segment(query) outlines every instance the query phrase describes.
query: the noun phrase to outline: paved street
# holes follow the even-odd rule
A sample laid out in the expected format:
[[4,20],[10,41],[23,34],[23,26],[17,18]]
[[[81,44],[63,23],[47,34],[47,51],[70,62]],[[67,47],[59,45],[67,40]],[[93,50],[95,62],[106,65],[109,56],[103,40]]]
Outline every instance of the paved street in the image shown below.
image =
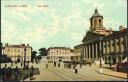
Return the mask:
[[[101,74],[97,71],[99,70],[98,66],[91,66],[91,67],[87,65],[85,66],[81,66],[83,67],[79,68],[79,70],[78,74],[76,74],[74,73],[74,69],[65,69],[63,63],[61,63],[61,67],[60,68],[56,67],[53,67],[53,64],[51,63],[48,64],[48,68],[45,67],[46,64],[44,63],[38,63],[40,64],[33,63],[35,64],[30,63],[30,67],[32,64],[34,67],[38,67],[40,71],[40,75],[34,75],[34,77],[33,81],[43,81],[41,80],[46,81],[97,81],[95,80],[100,81],[104,81],[102,80],[107,81],[126,81],[126,79],[115,77],[107,75]],[[28,78],[24,81],[30,81],[30,78]],[[107,69],[104,69],[103,72],[108,71]],[[20,67],[20,64],[17,64],[18,67]],[[5,64],[1,65],[4,66],[4,65]],[[9,63],[8,66],[10,65]],[[13,67],[15,67],[14,65]]]

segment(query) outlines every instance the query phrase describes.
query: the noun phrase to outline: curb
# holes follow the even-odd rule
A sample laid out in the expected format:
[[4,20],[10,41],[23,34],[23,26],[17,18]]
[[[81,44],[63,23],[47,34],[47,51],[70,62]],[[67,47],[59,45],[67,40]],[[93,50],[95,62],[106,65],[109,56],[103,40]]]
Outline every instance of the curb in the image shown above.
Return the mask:
[[126,79],[128,78],[126,77],[127,78],[118,76],[107,74],[103,73],[99,73],[102,74],[115,77]]

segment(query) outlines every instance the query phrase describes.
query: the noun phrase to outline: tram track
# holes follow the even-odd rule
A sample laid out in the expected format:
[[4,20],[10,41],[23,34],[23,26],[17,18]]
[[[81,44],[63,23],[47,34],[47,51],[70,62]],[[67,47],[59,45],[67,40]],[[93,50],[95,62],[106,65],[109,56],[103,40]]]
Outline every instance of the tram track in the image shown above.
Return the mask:
[[91,80],[99,81],[99,80],[94,78],[88,77],[84,75],[79,74],[79,73],[75,75],[75,73],[71,71],[65,71],[68,69],[65,70],[61,69],[62,71],[74,76],[74,75],[79,78],[84,80],[88,80],[84,78],[87,78]]

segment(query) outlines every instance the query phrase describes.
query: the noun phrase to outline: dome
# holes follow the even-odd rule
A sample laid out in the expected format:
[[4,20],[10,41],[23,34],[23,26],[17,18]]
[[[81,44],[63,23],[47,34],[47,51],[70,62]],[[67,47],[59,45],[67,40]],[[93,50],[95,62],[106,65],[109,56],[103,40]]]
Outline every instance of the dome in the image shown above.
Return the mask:
[[98,17],[103,17],[98,11],[96,8],[95,11],[91,18],[94,17],[100,16]]

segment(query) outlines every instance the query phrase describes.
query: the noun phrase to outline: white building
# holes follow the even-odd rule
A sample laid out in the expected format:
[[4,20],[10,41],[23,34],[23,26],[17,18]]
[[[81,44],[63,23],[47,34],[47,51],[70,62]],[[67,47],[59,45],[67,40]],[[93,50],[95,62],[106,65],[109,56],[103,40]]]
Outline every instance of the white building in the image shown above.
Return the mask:
[[30,44],[24,45],[26,44],[16,45],[9,45],[8,43],[4,45],[6,46],[3,47],[2,54],[5,55],[6,55],[12,59],[12,61],[24,61],[25,51],[25,47],[26,49],[26,61],[31,61],[32,47],[28,45]]
[[74,54],[73,51],[74,50],[69,48],[63,47],[52,47],[48,48],[48,61],[58,61],[56,62],[61,61],[71,61],[71,56],[75,55]]

